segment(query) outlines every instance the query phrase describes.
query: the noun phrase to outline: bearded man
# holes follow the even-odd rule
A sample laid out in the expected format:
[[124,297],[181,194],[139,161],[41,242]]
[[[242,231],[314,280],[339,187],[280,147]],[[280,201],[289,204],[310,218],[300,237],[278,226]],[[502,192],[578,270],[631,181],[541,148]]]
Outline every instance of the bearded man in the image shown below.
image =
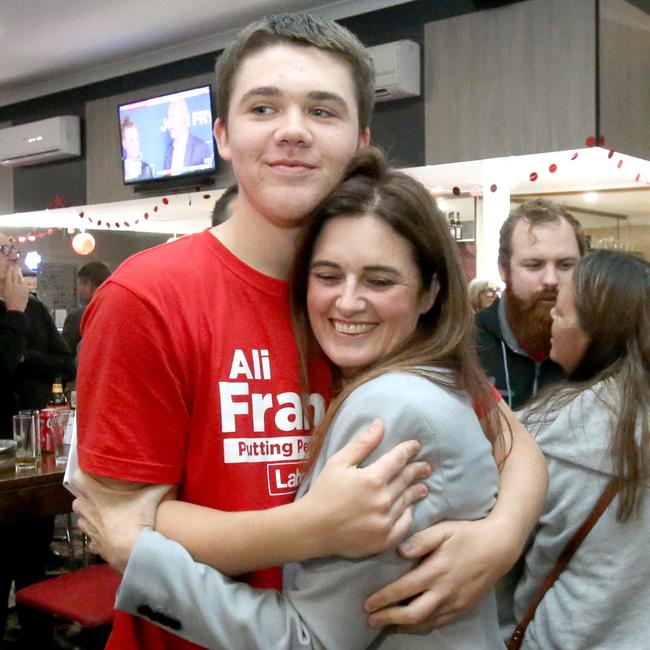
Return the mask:
[[500,231],[499,270],[506,287],[501,299],[488,308],[478,312],[476,317],[478,353],[484,370],[511,408],[516,409],[545,385],[561,379],[563,375],[561,368],[548,358],[551,338],[551,310],[555,304],[559,287],[570,283],[574,267],[586,249],[585,237],[580,223],[563,207],[542,199],[534,199],[524,203],[509,214]]

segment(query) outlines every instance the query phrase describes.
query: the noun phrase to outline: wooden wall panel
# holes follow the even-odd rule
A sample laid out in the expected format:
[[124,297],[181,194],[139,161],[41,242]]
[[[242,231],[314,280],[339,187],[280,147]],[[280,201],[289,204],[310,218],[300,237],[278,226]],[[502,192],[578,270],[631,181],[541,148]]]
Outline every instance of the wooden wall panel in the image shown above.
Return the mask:
[[607,145],[625,153],[646,159],[650,158],[650,15],[622,0],[601,0],[600,26],[601,132]]
[[513,5],[430,23],[425,26],[425,60],[424,77],[426,104],[425,112],[426,162],[430,164],[567,149],[584,146],[585,138],[595,132],[595,0],[530,0]]
[[[0,214],[10,214],[14,212],[13,205],[14,205],[13,190],[13,172],[11,168],[0,167]],[[9,122],[0,123],[0,128],[8,127],[12,124]]]

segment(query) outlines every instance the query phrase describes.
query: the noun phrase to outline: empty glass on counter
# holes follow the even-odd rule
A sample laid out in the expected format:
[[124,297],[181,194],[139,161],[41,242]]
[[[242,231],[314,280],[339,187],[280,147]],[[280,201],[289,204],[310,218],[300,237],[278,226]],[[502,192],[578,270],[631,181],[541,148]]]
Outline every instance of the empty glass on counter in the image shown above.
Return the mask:
[[17,471],[31,469],[35,469],[37,464],[38,450],[40,443],[38,431],[37,417],[32,413],[20,413],[13,416],[13,435],[15,443],[15,466]]

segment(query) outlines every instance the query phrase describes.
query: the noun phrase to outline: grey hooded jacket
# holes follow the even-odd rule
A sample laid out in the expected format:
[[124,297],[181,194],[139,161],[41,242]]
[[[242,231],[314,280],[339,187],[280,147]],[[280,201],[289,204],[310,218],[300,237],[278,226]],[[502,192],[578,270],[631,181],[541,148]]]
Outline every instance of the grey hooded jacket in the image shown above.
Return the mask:
[[[650,502],[646,482],[640,516],[623,523],[616,522],[617,496],[603,514],[581,545],[565,570],[547,593],[537,610],[524,639],[523,648],[550,650],[647,650],[650,646]],[[531,545],[525,555],[524,571],[514,593],[514,612],[516,620],[520,620],[534,594],[555,563],[558,556],[577,529],[585,520],[614,474],[609,447],[613,430],[612,422],[619,402],[614,385],[601,383],[584,392],[563,408],[542,418],[533,419],[523,414],[523,420],[535,437],[546,457],[550,482],[548,497]]]

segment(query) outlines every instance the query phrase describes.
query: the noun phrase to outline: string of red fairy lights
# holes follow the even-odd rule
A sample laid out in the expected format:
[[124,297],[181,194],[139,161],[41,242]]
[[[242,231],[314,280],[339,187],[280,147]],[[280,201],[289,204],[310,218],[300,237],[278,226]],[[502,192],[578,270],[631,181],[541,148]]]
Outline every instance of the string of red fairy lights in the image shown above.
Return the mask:
[[29,232],[22,235],[13,236],[9,237],[10,241],[19,243],[34,242],[39,239],[42,239],[48,236],[53,235],[57,231],[61,231],[65,228],[60,227],[58,228],[49,228],[41,232],[37,232],[37,228],[32,228]]
[[[127,228],[131,228],[131,223],[125,220],[123,221],[114,221],[98,219],[94,221],[91,217],[85,215],[84,211],[80,211],[78,215],[81,219],[85,219],[94,226],[100,227],[104,226],[109,229],[112,227],[118,229],[123,226]],[[142,216],[142,220],[148,220],[150,217],[150,213],[157,213],[160,207],[157,202],[150,211],[145,211]],[[166,196],[159,199],[163,207],[169,205],[170,199]],[[212,198],[212,194],[208,193],[204,193],[201,197],[205,200]],[[140,223],[140,218],[136,218],[133,222],[135,226]],[[189,203],[191,205],[192,198],[190,194]],[[199,187],[196,191],[200,191]]]
[[[90,217],[85,215],[85,211],[79,211],[77,216],[95,228],[131,228],[131,222],[125,220],[121,221],[101,219],[94,220]],[[37,232],[37,228],[33,228],[28,232],[21,235],[14,236],[10,239],[19,243],[32,242],[52,235],[57,231],[65,230],[62,228],[49,228],[41,232]],[[135,226],[142,220],[148,220],[151,214],[156,213],[161,209],[170,204],[170,198],[165,196],[160,199],[160,203],[155,203],[150,210],[144,212],[141,218],[137,218],[132,222]],[[560,165],[554,162],[550,164],[546,170],[531,170],[528,176],[529,181],[533,183],[539,180],[542,174],[556,174],[560,169]],[[473,196],[480,196],[483,192],[482,188],[475,186],[465,191],[458,185],[454,185],[451,191],[454,196],[458,196],[466,192]],[[624,166],[624,158],[616,158],[616,151],[610,148],[607,155],[608,160],[613,162],[619,170]],[[586,147],[603,146],[605,138],[601,137],[597,140],[594,136],[586,137]],[[634,177],[634,182],[650,185],[650,178],[646,178],[638,171]],[[569,158],[568,163],[577,160],[580,152],[576,151]],[[206,192],[200,196],[205,200],[212,198],[212,193]],[[490,185],[489,191],[494,193],[499,189],[495,183]],[[196,191],[200,192],[201,188],[197,186]],[[172,194],[179,194],[175,190]],[[191,194],[189,200],[191,206]],[[185,194],[179,196],[184,198]]]

